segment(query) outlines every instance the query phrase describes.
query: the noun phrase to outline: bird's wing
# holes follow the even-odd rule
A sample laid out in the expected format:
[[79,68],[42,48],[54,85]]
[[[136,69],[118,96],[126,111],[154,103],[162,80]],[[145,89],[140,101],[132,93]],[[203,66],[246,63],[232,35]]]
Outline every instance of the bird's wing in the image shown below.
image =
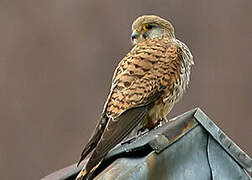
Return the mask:
[[98,143],[88,162],[85,167],[86,172],[89,172],[94,166],[100,162],[109,150],[110,150],[127,136],[139,123],[145,119],[154,102],[160,98],[160,97],[165,95],[166,91],[173,91],[175,84],[179,82],[182,62],[181,57],[181,51],[179,47],[166,39],[153,39],[137,44],[130,52],[119,64],[114,74],[113,79],[111,93],[105,106],[105,114],[108,119],[106,126]]
[[170,41],[165,38],[155,38],[137,44],[130,52],[126,57],[122,59],[115,71],[113,78],[112,87],[111,93],[106,105],[105,113],[109,118],[111,117],[115,118],[127,110],[133,107],[142,106],[150,101],[149,97],[151,97],[158,92],[165,90],[168,91],[173,92],[175,85],[181,83],[181,78],[182,68],[184,67],[183,62],[182,52],[176,41]]

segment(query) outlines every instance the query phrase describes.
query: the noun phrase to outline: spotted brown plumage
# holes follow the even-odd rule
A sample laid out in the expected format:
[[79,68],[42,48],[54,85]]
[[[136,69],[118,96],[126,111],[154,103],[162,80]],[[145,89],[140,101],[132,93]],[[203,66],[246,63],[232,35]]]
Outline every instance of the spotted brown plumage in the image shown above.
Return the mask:
[[[136,45],[128,55],[122,60],[117,69],[115,73],[113,81],[114,87],[112,93],[108,102],[106,112],[107,116],[115,118],[126,110],[139,105],[148,103],[148,97],[157,92],[164,91],[164,97],[166,91],[173,92],[175,83],[181,82],[180,74],[182,64],[181,53],[179,48],[174,42],[170,42],[167,38],[154,38],[156,39],[147,40]],[[158,47],[153,45],[158,43]]]
[[105,104],[101,119],[96,128],[88,143],[85,147],[82,154],[81,161],[94,149],[93,153],[85,166],[78,176],[77,180],[88,178],[101,162],[108,151],[110,150],[121,141],[135,129],[142,131],[156,127],[160,121],[164,120],[166,116],[170,111],[175,103],[181,98],[188,85],[190,77],[190,67],[193,63],[192,55],[186,45],[175,38],[173,26],[167,21],[157,16],[141,16],[132,24],[132,39],[134,46],[130,52],[121,60],[114,73],[112,81],[111,91]]

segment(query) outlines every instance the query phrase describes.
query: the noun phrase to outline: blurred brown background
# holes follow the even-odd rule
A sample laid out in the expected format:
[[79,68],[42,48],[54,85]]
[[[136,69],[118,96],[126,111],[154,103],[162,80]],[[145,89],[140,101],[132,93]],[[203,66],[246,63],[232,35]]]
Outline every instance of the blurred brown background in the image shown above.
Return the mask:
[[180,103],[176,105],[170,117],[177,115],[194,107],[199,106],[239,145],[251,156],[252,152],[252,128],[251,118],[252,96],[252,83],[251,78],[252,54],[251,50],[252,44],[252,0],[207,1],[157,0],[121,1],[113,0],[109,1],[53,0],[34,1],[30,0],[0,0],[0,118],[1,122],[0,131],[0,179],[38,179],[54,171],[76,162],[84,145],[87,141],[97,121],[109,90],[113,71],[120,59],[128,52],[131,47],[130,39],[131,23],[137,16],[145,14],[156,14],[170,20],[175,26],[177,37],[186,43],[194,54],[196,64],[193,69],[192,78],[189,90]]

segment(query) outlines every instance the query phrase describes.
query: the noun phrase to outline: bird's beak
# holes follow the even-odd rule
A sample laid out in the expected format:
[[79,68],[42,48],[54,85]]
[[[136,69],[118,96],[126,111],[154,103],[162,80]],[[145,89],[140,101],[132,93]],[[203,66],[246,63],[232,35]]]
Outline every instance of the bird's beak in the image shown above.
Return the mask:
[[136,41],[140,34],[138,34],[140,33],[136,31],[136,30],[134,30],[131,35],[131,40],[134,45]]

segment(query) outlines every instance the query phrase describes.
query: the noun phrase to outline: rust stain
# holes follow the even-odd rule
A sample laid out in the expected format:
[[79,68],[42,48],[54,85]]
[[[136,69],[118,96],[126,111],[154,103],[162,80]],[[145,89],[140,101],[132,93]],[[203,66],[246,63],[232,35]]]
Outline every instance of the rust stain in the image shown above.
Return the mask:
[[174,122],[175,125],[167,130],[168,131],[164,134],[166,137],[171,143],[182,136],[198,124],[194,118],[191,118],[185,121],[180,121]]

